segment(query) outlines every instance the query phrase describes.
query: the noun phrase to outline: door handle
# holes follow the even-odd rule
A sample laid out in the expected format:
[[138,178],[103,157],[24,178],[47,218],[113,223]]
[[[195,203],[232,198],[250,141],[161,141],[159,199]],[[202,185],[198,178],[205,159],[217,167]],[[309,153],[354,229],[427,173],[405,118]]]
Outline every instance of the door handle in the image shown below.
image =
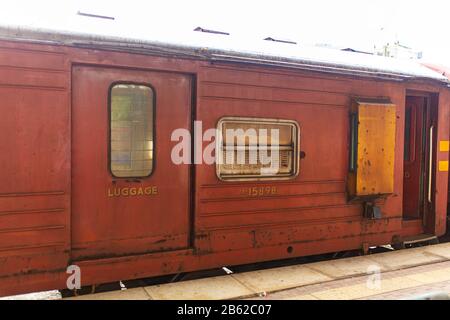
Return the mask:
[[429,158],[428,186],[428,202],[431,203],[432,201],[432,193],[431,195],[432,189],[432,176],[433,152],[432,154],[433,148],[433,136],[434,126],[432,126],[431,125],[430,130],[429,151]]

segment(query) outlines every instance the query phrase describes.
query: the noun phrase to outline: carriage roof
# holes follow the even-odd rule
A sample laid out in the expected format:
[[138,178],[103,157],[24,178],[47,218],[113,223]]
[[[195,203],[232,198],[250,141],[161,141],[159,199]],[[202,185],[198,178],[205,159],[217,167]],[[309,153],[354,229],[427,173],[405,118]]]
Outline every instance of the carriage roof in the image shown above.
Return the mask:
[[390,58],[369,54],[317,47],[305,46],[300,44],[252,39],[241,39],[227,35],[210,34],[202,32],[179,33],[170,35],[157,34],[150,32],[146,34],[140,33],[132,35],[116,29],[108,30],[96,34],[77,30],[76,32],[59,29],[45,29],[17,26],[0,26],[0,39],[13,40],[26,40],[44,43],[96,48],[140,53],[214,61],[233,62],[257,65],[275,66],[339,74],[378,78],[382,79],[403,81],[410,80],[433,80],[448,86],[450,82],[445,76],[422,65],[418,62],[413,60]]

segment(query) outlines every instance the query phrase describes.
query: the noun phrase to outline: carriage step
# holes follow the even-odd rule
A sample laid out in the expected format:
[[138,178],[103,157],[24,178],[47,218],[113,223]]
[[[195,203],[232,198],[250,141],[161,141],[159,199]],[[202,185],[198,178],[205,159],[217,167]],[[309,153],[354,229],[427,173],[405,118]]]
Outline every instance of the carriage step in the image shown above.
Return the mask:
[[402,238],[403,242],[405,245],[410,244],[414,244],[427,242],[429,244],[438,244],[439,242],[438,237],[432,234],[422,234],[420,235],[413,236]]

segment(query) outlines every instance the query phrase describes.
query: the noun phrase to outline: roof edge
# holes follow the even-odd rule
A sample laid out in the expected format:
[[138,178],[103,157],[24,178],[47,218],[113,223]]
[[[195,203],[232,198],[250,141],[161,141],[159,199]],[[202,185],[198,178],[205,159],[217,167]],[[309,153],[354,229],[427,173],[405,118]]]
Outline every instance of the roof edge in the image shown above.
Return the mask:
[[320,61],[306,59],[269,55],[240,51],[219,49],[215,48],[155,41],[100,35],[78,32],[8,25],[0,25],[0,39],[12,41],[24,41],[38,43],[81,47],[130,52],[144,54],[170,56],[206,60],[220,62],[227,62],[282,67],[292,69],[297,69],[335,74],[357,76],[396,81],[408,81],[421,80],[429,81],[450,87],[450,80],[435,71],[429,71],[435,73],[436,77],[420,76],[406,73],[383,70],[379,70],[372,68]]

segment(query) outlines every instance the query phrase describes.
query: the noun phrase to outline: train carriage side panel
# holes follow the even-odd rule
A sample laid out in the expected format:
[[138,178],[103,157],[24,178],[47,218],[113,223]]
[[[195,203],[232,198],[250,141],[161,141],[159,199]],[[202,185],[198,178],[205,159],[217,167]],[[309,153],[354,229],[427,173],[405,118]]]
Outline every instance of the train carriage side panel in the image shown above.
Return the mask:
[[435,173],[436,177],[435,208],[435,234],[439,236],[445,234],[447,225],[447,204],[449,200],[448,197],[449,166],[450,122],[450,88],[440,90],[439,97],[438,120],[438,133],[436,149]]
[[69,110],[70,94],[70,76],[67,69],[68,61],[64,52],[59,47],[27,44],[2,41],[0,45],[0,135],[0,166],[1,170],[0,189],[0,278],[6,278],[16,274],[32,274],[38,271],[56,272],[67,267],[70,244],[70,114]]
[[[249,117],[294,120],[300,124],[300,148],[304,155],[300,162],[299,176],[287,181],[219,181],[214,167],[203,164],[197,168],[197,219],[196,227],[198,234],[210,237],[209,241],[199,242],[200,249],[207,251],[216,251],[280,245],[298,242],[307,242],[319,252],[330,250],[321,246],[321,241],[354,237],[361,243],[367,235],[380,234],[389,242],[393,234],[401,232],[401,197],[390,196],[382,206],[383,218],[377,221],[363,219],[361,204],[348,203],[345,184],[348,172],[349,107],[352,96],[389,97],[397,107],[397,118],[402,116],[404,100],[404,88],[402,84],[363,80],[260,68],[224,66],[215,65],[202,68],[199,78],[198,119],[202,120],[205,128],[215,127],[220,119],[225,116]],[[401,148],[397,147],[395,154],[395,179],[394,194],[401,194],[402,158]],[[275,190],[274,193],[253,195],[247,191],[253,188]],[[400,147],[403,136],[403,125],[397,125],[396,138]]]

